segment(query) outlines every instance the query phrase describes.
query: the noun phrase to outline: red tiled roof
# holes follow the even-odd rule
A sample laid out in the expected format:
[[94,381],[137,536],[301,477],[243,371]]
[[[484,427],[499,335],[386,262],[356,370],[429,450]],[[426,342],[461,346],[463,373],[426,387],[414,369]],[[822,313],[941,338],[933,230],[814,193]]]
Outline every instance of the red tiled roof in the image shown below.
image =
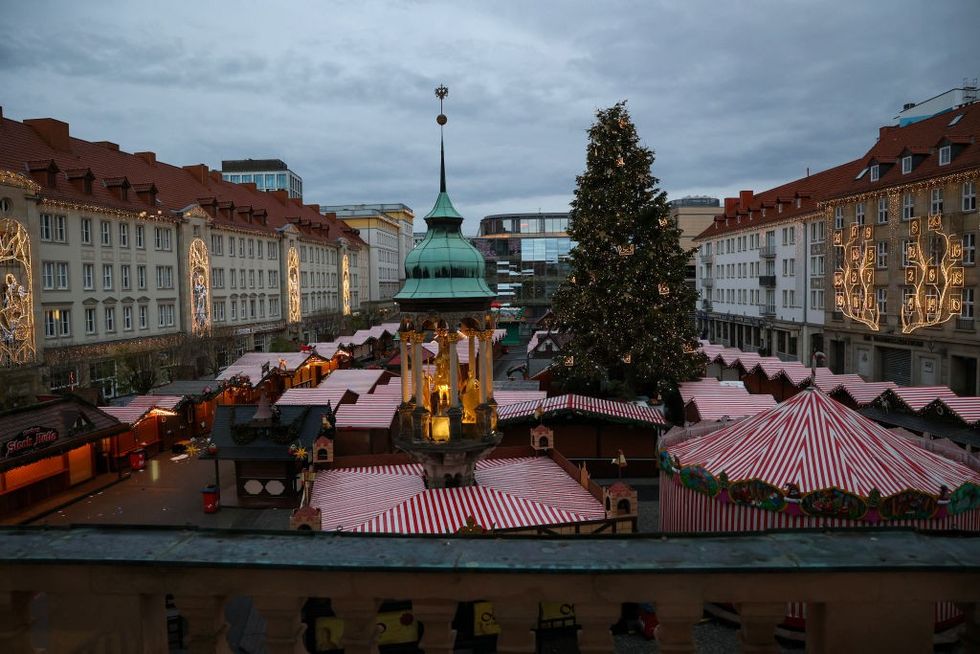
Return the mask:
[[[695,237],[694,241],[701,241],[740,231],[782,222],[816,211],[820,202],[843,189],[861,170],[865,164],[863,159],[849,162],[790,182],[749,197],[745,191],[740,198],[730,199],[724,211],[715,217],[715,221]],[[740,211],[752,213],[747,217],[737,218]],[[775,207],[781,200],[784,209],[780,213]],[[766,207],[766,216],[762,216],[762,207]],[[801,206],[795,205],[798,197]]]
[[[258,233],[274,234],[276,229],[293,222],[305,239],[331,243],[344,236],[355,248],[364,243],[346,224],[331,215],[323,216],[316,208],[288,198],[286,192],[258,192],[253,185],[224,182],[219,173],[202,165],[179,167],[158,161],[152,153],[131,154],[107,143],[95,143],[68,136],[68,126],[60,121],[45,119],[23,122],[3,118],[0,123],[0,169],[5,169],[31,177],[30,170],[36,170],[42,198],[132,212],[161,213],[164,217],[202,201],[216,225]],[[80,177],[88,169],[94,176],[90,193],[85,193],[82,185],[68,180]],[[125,198],[111,189],[124,178],[132,188]],[[54,186],[46,186],[47,170],[52,162],[57,169]],[[266,213],[266,225],[257,219],[247,220],[248,208],[253,215]],[[54,133],[48,139],[59,147],[52,147],[41,133]]]

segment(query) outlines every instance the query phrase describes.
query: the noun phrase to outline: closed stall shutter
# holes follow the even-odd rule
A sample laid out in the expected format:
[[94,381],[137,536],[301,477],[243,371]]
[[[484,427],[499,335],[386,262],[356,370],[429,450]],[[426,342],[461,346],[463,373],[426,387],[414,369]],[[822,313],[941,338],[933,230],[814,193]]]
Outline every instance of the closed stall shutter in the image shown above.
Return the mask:
[[882,381],[891,381],[901,386],[911,386],[911,352],[907,350],[903,350],[891,348],[880,348]]

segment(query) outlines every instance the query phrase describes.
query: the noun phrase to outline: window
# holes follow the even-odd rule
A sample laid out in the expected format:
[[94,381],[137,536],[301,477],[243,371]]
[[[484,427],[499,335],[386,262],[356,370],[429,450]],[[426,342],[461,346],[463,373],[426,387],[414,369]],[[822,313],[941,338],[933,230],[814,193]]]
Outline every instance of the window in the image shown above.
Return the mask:
[[789,307],[794,307],[796,306],[795,297],[795,290],[791,289],[789,291]]
[[785,276],[784,277],[788,275],[788,268],[789,260],[787,259],[783,259],[782,262],[782,276]]
[[886,315],[887,311],[887,288],[877,288],[875,292],[876,296],[877,308],[880,316]]
[[158,289],[173,289],[173,266],[156,266],[156,281]]
[[886,269],[888,266],[888,251],[887,247],[888,245],[887,241],[879,241],[876,245],[876,267],[879,269]]
[[129,227],[128,223],[119,223],[119,243],[120,247],[129,247]]
[[903,196],[903,211],[902,216],[903,220],[910,220],[914,215],[915,206],[913,193],[905,193]]
[[811,238],[811,242],[816,243],[825,241],[825,226],[824,222],[815,222],[810,224]]
[[886,196],[882,196],[878,198],[877,220],[878,224],[887,224],[888,220],[888,200]]
[[232,268],[229,272],[230,272],[230,288],[235,289],[237,288],[237,279],[236,270]]
[[930,197],[930,213],[935,214],[941,214],[943,211],[943,188],[935,188],[931,190]]
[[215,267],[216,268],[212,268],[211,281],[212,288],[224,288],[224,269]]
[[811,289],[811,309],[820,310],[824,309],[824,291],[821,289]]
[[113,268],[112,264],[103,264],[103,290],[112,290],[113,286]]
[[277,276],[279,271],[273,270],[268,270],[268,276],[269,284],[270,288],[278,286],[278,280]]
[[250,269],[249,274],[249,288],[255,288],[255,271]]
[[111,398],[116,396],[116,366],[114,361],[109,360],[96,363],[90,364],[90,373],[89,377],[92,383],[92,386],[99,389],[104,398]]
[[843,206],[836,206],[834,214],[834,229],[842,229],[844,220],[843,215]]
[[264,250],[263,249],[263,245],[262,241],[258,241],[257,244],[257,253],[256,251],[257,258],[262,259]]
[[52,230],[53,216],[49,214],[40,214],[40,239],[43,241],[52,241]]
[[267,242],[268,258],[271,260],[278,260],[278,250],[277,243],[273,241]]
[[94,264],[86,263],[82,265],[83,281],[83,290],[94,290]]
[[975,289],[971,287],[962,289],[961,318],[974,319],[974,295]]
[[902,158],[901,162],[902,170],[902,174],[909,174],[912,170],[912,155],[907,155]]
[[230,320],[237,320],[237,300],[233,298],[230,302]]
[[57,334],[57,319],[56,314],[59,312],[55,310],[49,310],[44,312],[44,334],[46,338],[54,338]]
[[239,269],[239,288],[244,289],[246,288],[246,271],[243,269]]
[[174,304],[160,304],[158,307],[158,327],[172,327],[174,324]]
[[963,235],[963,264],[975,264],[976,238],[976,234],[972,233],[967,233]]
[[240,303],[240,310],[239,315],[240,319],[244,320],[247,316],[247,304],[245,299],[243,298]]
[[146,265],[137,265],[137,284],[139,289],[143,290],[147,288],[147,284]]
[[225,319],[225,303],[222,299],[222,301],[215,301],[213,304],[213,317],[214,321],[219,322],[223,322]]
[[870,171],[869,173],[870,177],[870,181],[874,182],[879,180],[879,173],[880,169],[878,164],[874,164],[870,167]]
[[962,187],[962,211],[966,212],[976,210],[976,193],[975,182],[971,180],[972,181],[965,182]]
[[92,220],[89,218],[81,218],[81,242],[88,245],[92,244]]
[[155,249],[168,251],[172,249],[171,238],[171,230],[168,228],[154,227],[155,241]]
[[147,329],[148,325],[148,309],[146,305],[141,305],[138,307],[139,329]]
[[66,217],[62,215],[54,216],[53,223],[54,232],[53,235],[53,240],[58,242],[67,243],[66,224]]
[[145,249],[145,231],[143,225],[135,225],[135,244],[138,249]]
[[246,238],[242,237],[238,239],[238,256],[244,258],[245,254],[245,239]]
[[269,299],[269,317],[279,317],[279,299],[276,297]]
[[123,306],[123,329],[126,331],[131,331],[133,328],[133,315],[131,306]]
[[52,262],[42,262],[42,290],[50,290],[54,288],[54,272],[55,264]]
[[211,235],[211,245],[212,255],[219,256],[223,255],[223,237],[219,235]]
[[106,307],[104,311],[105,325],[105,330],[108,332],[115,332],[115,307]]
[[789,307],[788,300],[788,291],[783,289],[782,294],[782,306],[783,308],[787,308]]
[[855,223],[859,225],[865,225],[865,203],[861,202],[855,205]]
[[228,241],[229,257],[235,257],[235,237],[229,236]]
[[85,317],[85,328],[86,334],[96,334],[96,312],[94,308],[86,308],[84,313]]
[[258,288],[264,288],[264,275],[262,270],[258,270],[257,272],[258,282]]
[[102,220],[100,223],[101,233],[101,245],[106,246],[111,246],[112,243],[111,238],[111,222]]
[[71,336],[71,314],[70,310],[61,310],[59,318],[59,332],[60,336]]
[[941,166],[948,165],[951,161],[951,145],[945,145],[939,148],[939,165]]
[[248,254],[249,258],[255,258],[254,247],[255,244],[254,239],[248,239]]

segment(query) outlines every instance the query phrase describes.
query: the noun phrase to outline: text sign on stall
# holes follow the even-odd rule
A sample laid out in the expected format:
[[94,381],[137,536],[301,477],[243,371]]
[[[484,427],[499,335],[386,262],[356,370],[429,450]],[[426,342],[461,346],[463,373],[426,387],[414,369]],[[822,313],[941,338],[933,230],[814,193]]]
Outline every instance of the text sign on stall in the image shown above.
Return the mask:
[[35,426],[22,431],[15,437],[0,444],[0,459],[6,459],[36,451],[54,444],[59,439],[57,430],[45,427]]

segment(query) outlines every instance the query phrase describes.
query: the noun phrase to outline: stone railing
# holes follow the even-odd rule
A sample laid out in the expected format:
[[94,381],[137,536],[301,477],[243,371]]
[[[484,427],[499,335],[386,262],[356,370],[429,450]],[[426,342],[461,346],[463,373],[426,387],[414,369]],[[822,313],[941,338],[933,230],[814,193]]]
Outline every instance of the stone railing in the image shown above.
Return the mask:
[[264,621],[267,652],[291,654],[305,650],[301,610],[308,597],[330,597],[332,609],[344,625],[342,646],[347,654],[376,652],[376,615],[382,598],[412,599],[412,613],[425,627],[420,645],[427,654],[447,654],[454,649],[453,619],[458,601],[490,600],[499,630],[497,652],[534,653],[538,601],[573,602],[580,653],[615,651],[609,626],[619,618],[621,602],[653,602],[656,606],[660,652],[695,652],[691,633],[707,601],[737,606],[742,624],[738,637],[743,652],[778,652],[773,635],[790,602],[807,602],[807,652],[932,652],[934,606],[937,601],[954,601],[966,612],[965,652],[980,648],[980,536],[940,535],[898,530],[801,531],[739,536],[674,537],[657,535],[601,538],[397,537],[301,532],[247,532],[150,528],[80,527],[76,528],[8,528],[0,530],[0,652],[34,652],[39,630],[48,652],[167,652],[167,594],[186,623],[185,646],[190,653],[228,652],[225,605],[229,598],[248,595]]

